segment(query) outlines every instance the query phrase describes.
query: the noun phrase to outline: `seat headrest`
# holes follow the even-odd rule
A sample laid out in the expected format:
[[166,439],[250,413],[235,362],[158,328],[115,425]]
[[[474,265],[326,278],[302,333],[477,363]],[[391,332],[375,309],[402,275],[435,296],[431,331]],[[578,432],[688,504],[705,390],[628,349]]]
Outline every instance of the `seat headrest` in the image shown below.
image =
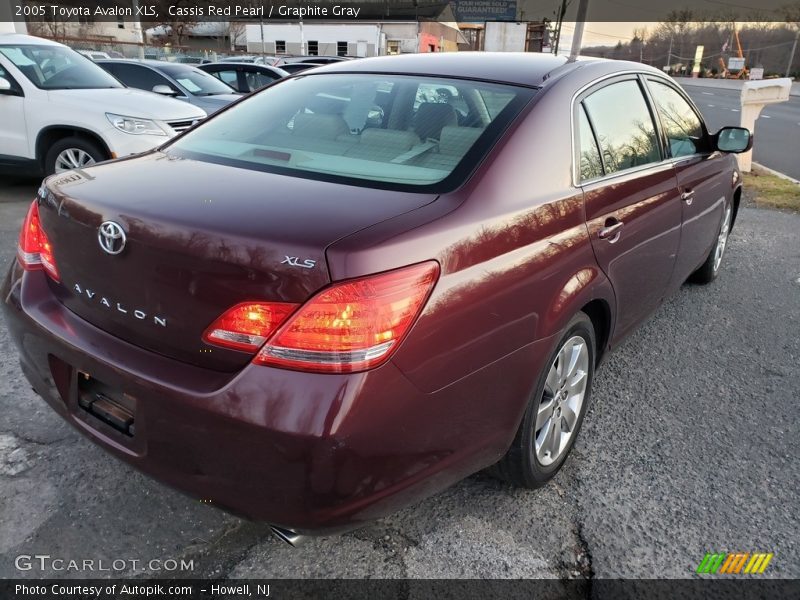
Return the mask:
[[410,149],[421,142],[419,138],[414,132],[408,131],[372,128],[368,128],[362,131],[360,138],[360,144],[365,144],[385,147],[404,152]]
[[414,130],[422,140],[426,140],[430,138],[438,139],[443,127],[448,126],[454,126],[458,124],[458,118],[456,110],[450,104],[425,102],[420,104],[414,117]]
[[349,129],[346,122],[341,116],[336,115],[305,113],[300,113],[295,116],[292,131],[293,135],[329,140],[334,140],[340,135],[349,133]]
[[440,154],[459,156],[463,156],[469,150],[484,131],[482,128],[445,126],[442,129],[440,138],[439,149]]

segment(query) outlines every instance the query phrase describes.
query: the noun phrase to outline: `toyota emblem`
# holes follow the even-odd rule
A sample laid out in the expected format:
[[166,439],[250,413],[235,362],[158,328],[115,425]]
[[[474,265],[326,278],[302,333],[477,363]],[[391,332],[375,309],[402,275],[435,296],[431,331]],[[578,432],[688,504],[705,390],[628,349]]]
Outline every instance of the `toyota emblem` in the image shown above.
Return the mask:
[[118,223],[111,221],[105,221],[100,226],[98,232],[98,240],[101,248],[107,253],[113,255],[120,254],[124,249],[126,242],[126,236],[124,231]]

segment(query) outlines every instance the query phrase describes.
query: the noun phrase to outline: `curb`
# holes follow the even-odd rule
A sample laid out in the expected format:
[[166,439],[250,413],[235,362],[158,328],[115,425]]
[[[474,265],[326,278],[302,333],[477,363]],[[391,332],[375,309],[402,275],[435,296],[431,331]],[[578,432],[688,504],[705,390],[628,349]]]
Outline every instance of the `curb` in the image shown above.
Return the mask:
[[800,180],[798,180],[778,171],[774,170],[754,161],[751,165],[758,167],[758,168],[767,172],[772,175],[776,176],[782,179],[787,180],[800,186]]

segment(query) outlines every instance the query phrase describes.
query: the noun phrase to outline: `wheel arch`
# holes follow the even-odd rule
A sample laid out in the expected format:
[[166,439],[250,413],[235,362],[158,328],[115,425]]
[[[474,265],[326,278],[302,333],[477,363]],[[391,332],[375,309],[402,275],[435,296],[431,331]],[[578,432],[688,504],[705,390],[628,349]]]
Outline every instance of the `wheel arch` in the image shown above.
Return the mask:
[[742,184],[736,187],[732,196],[733,208],[733,214],[730,229],[732,230],[735,224],[740,204],[743,189]]
[[578,312],[585,312],[594,326],[597,345],[596,349],[595,364],[599,364],[609,347],[614,323],[614,315],[615,297],[609,281],[601,269],[595,265],[578,270],[567,280],[551,304],[545,324],[547,331],[541,332],[546,336],[558,334]]
[[44,169],[44,163],[48,148],[54,143],[59,140],[68,137],[77,137],[82,138],[97,144],[104,152],[107,158],[111,158],[112,154],[108,146],[102,138],[96,133],[88,129],[80,127],[68,125],[51,125],[42,129],[37,136],[35,148],[36,152],[36,159],[40,166]]

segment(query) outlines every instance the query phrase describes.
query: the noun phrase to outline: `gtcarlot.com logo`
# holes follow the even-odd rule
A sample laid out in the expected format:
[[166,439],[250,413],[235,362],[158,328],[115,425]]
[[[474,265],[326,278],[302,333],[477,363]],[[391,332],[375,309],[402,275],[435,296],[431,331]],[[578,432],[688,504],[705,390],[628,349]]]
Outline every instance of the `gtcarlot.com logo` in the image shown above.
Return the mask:
[[759,553],[739,552],[737,553],[706,553],[703,559],[697,568],[695,573],[702,574],[763,574],[771,561],[774,555],[773,553]]
[[132,558],[106,559],[67,559],[44,554],[18,555],[15,559],[15,568],[20,571],[29,571],[34,570],[64,572],[119,572],[142,571],[170,572],[183,571],[194,571],[195,566],[193,560],[179,559],[158,559],[144,560]]

